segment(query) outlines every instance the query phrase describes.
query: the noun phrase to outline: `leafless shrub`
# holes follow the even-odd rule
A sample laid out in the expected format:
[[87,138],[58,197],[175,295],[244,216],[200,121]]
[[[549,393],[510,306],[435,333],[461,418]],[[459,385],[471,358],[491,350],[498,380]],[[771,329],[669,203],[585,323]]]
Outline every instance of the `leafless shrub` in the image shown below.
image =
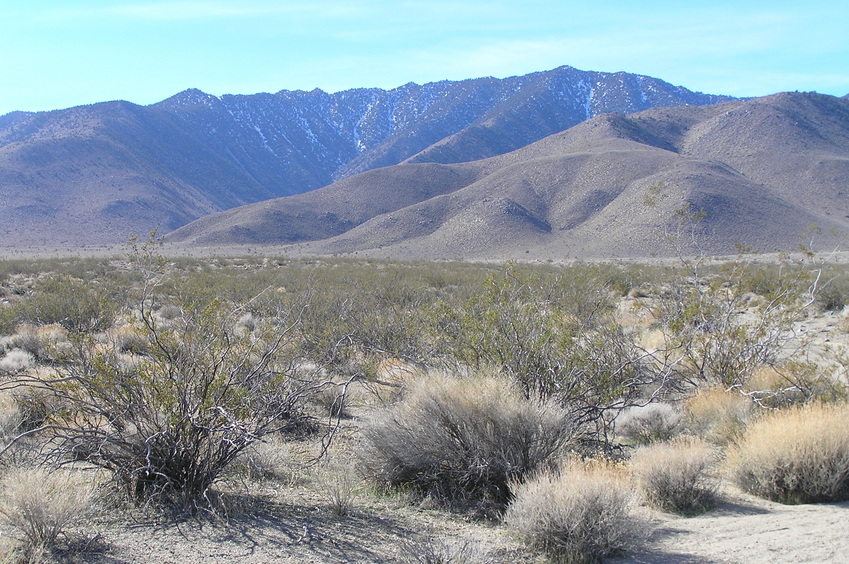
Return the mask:
[[662,510],[688,515],[700,513],[712,508],[715,502],[717,483],[711,476],[710,472],[716,457],[713,447],[697,438],[679,437],[671,442],[654,444],[640,449],[632,456],[631,463],[643,493],[650,504]]
[[757,495],[785,503],[805,503],[849,500],[849,403],[819,405],[815,404],[775,411],[750,424],[744,435],[728,452],[727,467],[734,480],[744,489]]
[[573,461],[559,472],[547,471],[524,483],[514,485],[515,498],[508,507],[504,517],[505,524],[532,548],[543,552],[560,561],[574,563],[596,562],[638,542],[645,524],[634,514],[636,495],[622,468],[598,461],[585,462]]
[[455,377],[436,373],[413,383],[405,397],[399,403],[374,415],[363,431],[365,442],[363,461],[367,474],[379,482],[391,485],[410,485],[448,504],[464,500],[505,504],[510,496],[508,481],[519,480],[546,465],[574,437],[574,426],[566,414],[556,405],[523,397],[517,385],[504,378],[478,374]]
[[669,440],[680,430],[680,426],[683,419],[683,413],[672,405],[665,403],[652,403],[642,406],[634,406],[624,409],[616,420],[616,433],[630,440],[636,444],[648,444],[653,442]]

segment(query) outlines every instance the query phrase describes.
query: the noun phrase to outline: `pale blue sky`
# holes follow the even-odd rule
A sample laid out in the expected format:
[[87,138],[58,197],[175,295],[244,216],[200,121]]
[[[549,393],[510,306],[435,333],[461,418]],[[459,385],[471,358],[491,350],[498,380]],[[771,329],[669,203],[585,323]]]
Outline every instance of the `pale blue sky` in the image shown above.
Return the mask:
[[748,2],[744,0],[699,2],[650,0],[633,1],[481,0],[454,1],[324,0],[157,0],[0,0],[0,115],[13,110],[46,110],[116,99],[151,104],[189,87],[217,95],[320,88],[329,91],[360,87],[392,88],[406,83],[491,76],[506,77],[568,65],[584,70],[638,72],[703,92],[753,97],[786,90],[811,90],[840,96],[849,93],[849,2],[832,0]]

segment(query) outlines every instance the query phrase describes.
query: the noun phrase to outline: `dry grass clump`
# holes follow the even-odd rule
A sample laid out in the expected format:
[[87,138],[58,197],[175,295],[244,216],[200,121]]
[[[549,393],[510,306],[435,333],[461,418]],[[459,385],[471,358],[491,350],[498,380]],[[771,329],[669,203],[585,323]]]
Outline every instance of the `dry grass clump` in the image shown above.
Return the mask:
[[299,471],[292,459],[290,445],[278,437],[255,442],[242,451],[229,468],[230,473],[253,480],[264,481],[276,481],[291,485],[296,482]]
[[637,497],[623,468],[599,461],[582,462],[573,461],[559,472],[547,471],[528,481],[514,486],[515,498],[506,511],[504,518],[506,525],[517,534],[532,548],[543,552],[559,561],[573,563],[597,562],[604,558],[639,542],[646,524],[634,514]]
[[616,420],[616,432],[621,436],[630,440],[636,444],[648,444],[653,442],[670,440],[679,430],[683,417],[683,412],[668,403],[651,403],[644,406],[634,406],[623,410]]
[[730,392],[720,388],[707,388],[699,390],[698,394],[688,400],[685,405],[685,427],[692,433],[712,443],[719,445],[725,445],[736,439],[743,431],[752,412],[753,405],[750,399],[736,392]]
[[316,469],[316,483],[319,493],[325,500],[332,514],[339,517],[350,515],[354,509],[356,500],[362,491],[362,478],[356,474],[352,466],[337,462],[330,462],[326,461]]
[[403,547],[404,553],[400,560],[407,564],[485,564],[492,561],[487,547],[481,543],[471,541],[467,539],[448,537],[439,537],[428,535],[423,538],[406,542]]
[[16,435],[21,426],[22,420],[22,415],[19,407],[13,396],[7,391],[0,391],[0,447],[5,445],[8,441]]
[[698,438],[680,437],[668,443],[659,443],[642,448],[635,453],[631,460],[633,470],[643,493],[649,503],[658,509],[688,515],[697,514],[711,509],[715,503],[717,483],[710,474],[716,455],[713,447]]
[[380,483],[395,486],[409,485],[449,506],[459,502],[488,502],[500,507],[510,499],[509,483],[543,467],[573,438],[574,428],[569,417],[557,405],[525,398],[515,384],[502,377],[474,374],[461,377],[434,374],[413,383],[404,399],[390,408],[377,412],[363,430],[365,451],[363,461],[366,474]]
[[31,353],[21,349],[16,348],[8,351],[0,360],[0,373],[15,374],[26,370],[34,366],[35,362],[35,358]]
[[728,452],[727,467],[734,480],[744,489],[756,495],[785,503],[811,503],[849,500],[849,403],[834,404],[812,404],[774,412],[752,423],[741,438]]
[[91,476],[82,476],[77,473],[39,468],[19,468],[6,474],[2,481],[3,490],[0,496],[0,518],[18,534],[22,551],[27,558],[37,561],[39,554],[55,550],[59,545],[59,537],[68,534],[70,527],[76,525],[91,512],[95,501],[95,488],[91,484]]

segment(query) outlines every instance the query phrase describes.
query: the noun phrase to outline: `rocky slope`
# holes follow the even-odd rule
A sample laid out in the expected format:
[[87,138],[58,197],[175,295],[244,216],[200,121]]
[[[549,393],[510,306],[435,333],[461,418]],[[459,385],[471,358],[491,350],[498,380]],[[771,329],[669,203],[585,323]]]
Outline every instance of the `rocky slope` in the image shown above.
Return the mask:
[[[849,234],[849,101],[825,95],[790,93],[709,106],[654,109],[626,116],[605,114],[509,153],[476,161],[451,164],[421,163],[416,156],[403,164],[367,172],[306,194],[263,202],[203,218],[172,233],[168,240],[188,245],[297,244],[300,253],[354,253],[405,258],[607,257],[668,255],[683,252],[733,253],[739,243],[764,251],[794,250],[811,224]],[[698,221],[681,221],[682,211],[701,216]]]
[[695,93],[652,78],[624,73],[608,74],[565,68],[506,79],[485,78],[402,86],[393,90],[359,89],[328,94],[319,90],[216,97],[191,89],[146,108],[125,102],[111,102],[41,113],[14,112],[0,117],[0,236],[3,246],[75,245],[122,242],[132,233],[145,233],[157,225],[164,233],[207,214],[266,199],[306,192],[360,172],[404,162],[461,163],[510,151],[605,112],[625,113],[661,106],[709,104],[728,98]]

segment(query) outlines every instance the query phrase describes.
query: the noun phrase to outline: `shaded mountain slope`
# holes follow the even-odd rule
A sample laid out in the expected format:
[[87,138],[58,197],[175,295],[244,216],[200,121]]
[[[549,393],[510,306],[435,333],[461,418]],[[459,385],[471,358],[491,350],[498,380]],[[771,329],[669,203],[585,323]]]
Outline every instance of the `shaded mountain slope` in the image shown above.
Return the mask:
[[[307,192],[362,171],[398,164],[414,156],[417,162],[463,162],[510,151],[603,112],[633,111],[661,105],[707,104],[728,98],[691,92],[656,79],[634,75],[597,73],[564,68],[505,79],[490,78],[405,85],[392,90],[358,89],[329,94],[319,90],[216,97],[190,89],[146,108],[125,102],[110,102],[43,113],[14,112],[0,117],[0,211],[5,219],[0,229],[3,246],[112,243],[124,241],[130,233],[144,233],[158,225],[163,233],[210,213],[271,198]],[[457,135],[438,150],[427,151],[433,144]]]
[[[843,168],[849,157],[849,101],[813,94],[783,94],[704,107],[654,109],[626,116],[605,114],[513,152],[473,162],[440,165],[411,162],[358,175],[310,194],[275,200],[216,215],[173,233],[168,239],[194,245],[301,242],[301,252],[330,253],[365,253],[382,256],[430,258],[499,258],[525,255],[542,258],[669,255],[678,251],[669,236],[681,231],[682,251],[702,250],[713,253],[732,253],[738,243],[769,251],[795,249],[800,234],[812,223],[849,232],[848,169]],[[300,208],[345,213],[344,194],[364,194],[371,204],[358,203],[360,221],[351,213],[344,216],[349,223],[335,231],[299,229],[292,221],[286,238],[241,238],[233,229],[253,229],[253,233],[272,233],[269,209],[285,218]],[[679,210],[704,211],[702,221],[681,225]],[[399,203],[382,213],[375,203],[387,201]],[[456,181],[438,186],[447,177]]]

